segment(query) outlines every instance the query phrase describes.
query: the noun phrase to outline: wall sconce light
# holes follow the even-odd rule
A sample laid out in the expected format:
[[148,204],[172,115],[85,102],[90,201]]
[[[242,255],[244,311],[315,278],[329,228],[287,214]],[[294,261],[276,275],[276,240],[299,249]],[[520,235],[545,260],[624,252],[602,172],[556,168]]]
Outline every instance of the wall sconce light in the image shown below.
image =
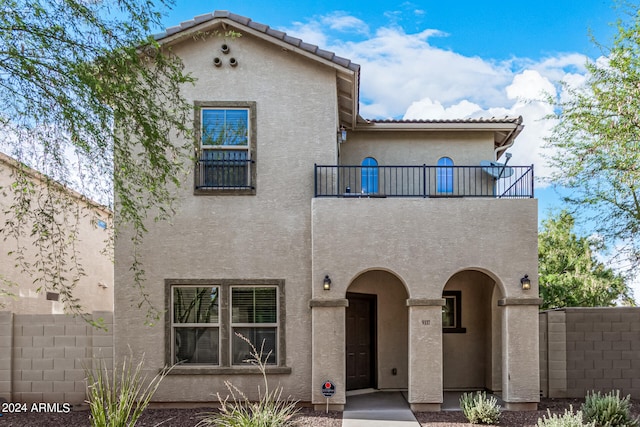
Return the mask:
[[341,125],[338,135],[339,142],[345,142],[347,139],[347,132],[345,127],[343,126],[345,125]]
[[520,279],[521,285],[523,290],[529,290],[531,286],[531,282],[527,274],[525,274],[523,278]]
[[331,286],[331,280],[328,275],[325,275],[325,277],[323,283],[323,289],[326,290],[330,290]]

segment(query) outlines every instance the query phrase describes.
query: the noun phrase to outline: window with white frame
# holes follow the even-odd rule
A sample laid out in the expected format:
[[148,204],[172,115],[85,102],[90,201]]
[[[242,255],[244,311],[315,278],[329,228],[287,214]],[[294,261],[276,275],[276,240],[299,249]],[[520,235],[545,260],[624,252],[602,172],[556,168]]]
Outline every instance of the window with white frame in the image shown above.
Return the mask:
[[172,309],[171,321],[172,349],[172,362],[180,364],[200,364],[215,365],[219,364],[220,330],[219,317],[219,286],[174,286],[171,293]]
[[200,137],[198,160],[196,174],[196,189],[237,190],[250,190],[254,189],[255,172],[252,166],[255,162],[255,102],[231,102],[227,103],[213,102],[197,102],[196,120]]

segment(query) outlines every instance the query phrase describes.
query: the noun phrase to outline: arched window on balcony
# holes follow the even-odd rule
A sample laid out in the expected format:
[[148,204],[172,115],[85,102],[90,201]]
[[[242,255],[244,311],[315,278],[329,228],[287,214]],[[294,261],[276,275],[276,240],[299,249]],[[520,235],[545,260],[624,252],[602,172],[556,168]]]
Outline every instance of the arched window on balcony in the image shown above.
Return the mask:
[[362,161],[361,166],[362,166],[361,173],[361,183],[362,193],[378,193],[378,163],[375,159],[371,157],[367,157]]
[[451,158],[447,157],[443,157],[438,160],[437,165],[437,189],[438,193],[453,193],[453,166],[454,164]]

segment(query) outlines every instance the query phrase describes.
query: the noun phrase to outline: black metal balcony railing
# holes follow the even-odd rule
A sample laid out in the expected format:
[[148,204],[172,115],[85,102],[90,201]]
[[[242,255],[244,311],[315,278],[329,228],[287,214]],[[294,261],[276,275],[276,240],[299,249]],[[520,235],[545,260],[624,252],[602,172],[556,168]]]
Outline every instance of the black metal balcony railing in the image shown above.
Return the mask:
[[250,180],[252,161],[247,159],[231,159],[217,160],[201,159],[196,161],[195,174],[195,185],[196,189],[209,189],[242,190],[252,188]]
[[533,166],[484,167],[480,166],[429,166],[425,165],[407,166],[354,166],[332,165],[315,165],[315,197],[481,197],[504,198],[534,198],[534,181]]

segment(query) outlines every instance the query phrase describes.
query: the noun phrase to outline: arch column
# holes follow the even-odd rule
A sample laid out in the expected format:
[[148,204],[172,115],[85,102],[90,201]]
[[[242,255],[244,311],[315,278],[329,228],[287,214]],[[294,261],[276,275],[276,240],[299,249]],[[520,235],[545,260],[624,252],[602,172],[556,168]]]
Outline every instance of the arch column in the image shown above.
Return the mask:
[[445,299],[408,299],[407,304],[409,311],[409,370],[408,401],[413,411],[440,411],[443,400],[442,351],[442,308],[445,304]]
[[346,403],[346,383],[345,366],[346,362],[344,349],[345,343],[345,309],[348,305],[348,299],[312,299],[309,304],[312,312],[312,402],[315,410],[322,411],[326,410],[326,399],[322,394],[322,384],[328,380],[333,382],[336,388],[335,393],[329,400],[329,410],[343,411]]
[[536,410],[540,397],[539,360],[539,333],[538,308],[542,301],[538,298],[506,298],[498,301],[498,305],[503,307],[502,339],[503,351],[502,372],[503,394],[502,398],[507,410]]

